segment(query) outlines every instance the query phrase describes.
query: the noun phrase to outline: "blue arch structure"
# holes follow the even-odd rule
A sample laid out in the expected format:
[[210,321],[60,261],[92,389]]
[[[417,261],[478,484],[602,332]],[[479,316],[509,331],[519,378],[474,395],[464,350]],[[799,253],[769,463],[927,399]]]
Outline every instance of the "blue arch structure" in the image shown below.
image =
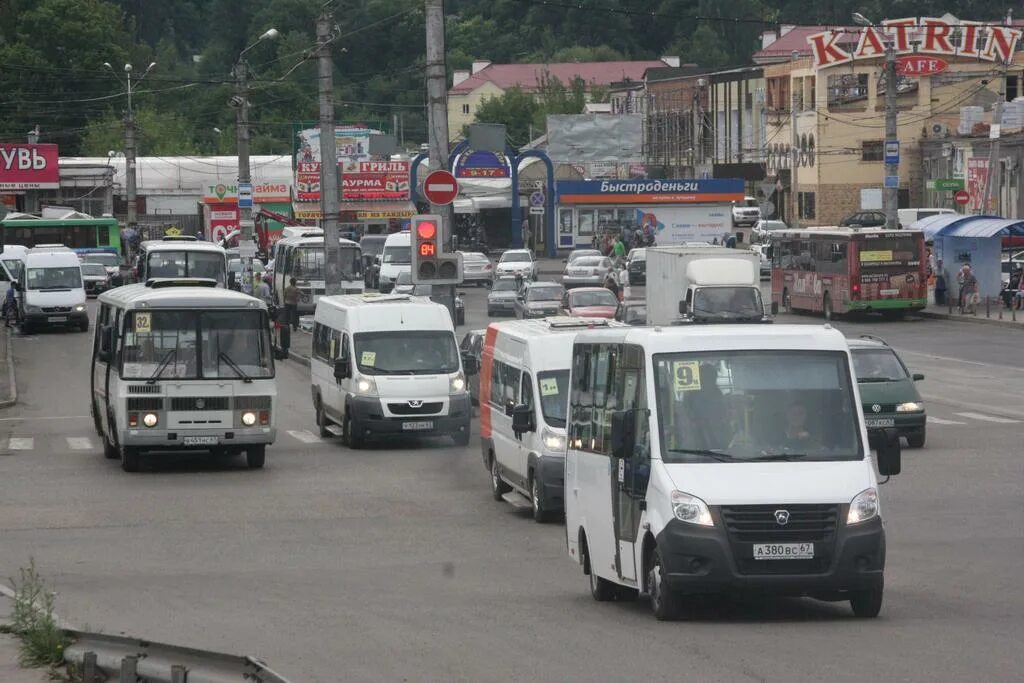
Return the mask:
[[512,194],[511,220],[512,224],[512,248],[522,248],[522,232],[520,228],[522,220],[518,182],[519,165],[522,160],[529,158],[538,158],[544,163],[547,173],[547,181],[545,197],[545,233],[546,255],[552,258],[557,256],[557,237],[555,233],[554,200],[554,181],[555,175],[553,165],[547,154],[541,150],[532,149],[516,154],[513,150],[508,151],[511,166]]

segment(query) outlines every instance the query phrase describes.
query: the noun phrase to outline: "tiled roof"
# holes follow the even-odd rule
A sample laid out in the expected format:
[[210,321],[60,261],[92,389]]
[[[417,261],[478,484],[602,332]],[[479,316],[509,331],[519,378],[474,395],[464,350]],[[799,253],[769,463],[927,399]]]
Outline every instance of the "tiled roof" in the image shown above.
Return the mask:
[[[787,60],[791,59],[794,50],[798,52],[800,57],[806,57],[812,54],[811,47],[807,40],[809,36],[828,30],[843,30],[842,27],[828,26],[805,26],[801,27],[794,27],[767,47],[754,53],[752,58],[755,63],[759,63],[783,59]],[[860,29],[856,27],[847,27],[837,43],[841,45],[856,44],[859,38]]]
[[491,64],[449,90],[453,94],[463,94],[471,92],[489,81],[503,90],[517,86],[526,91],[532,91],[537,89],[539,81],[545,72],[556,78],[563,84],[567,84],[579,75],[588,85],[594,84],[604,86],[629,79],[639,81],[643,80],[644,72],[649,68],[666,66],[664,62],[658,60],[642,61],[588,62],[546,64],[539,63],[525,64]]

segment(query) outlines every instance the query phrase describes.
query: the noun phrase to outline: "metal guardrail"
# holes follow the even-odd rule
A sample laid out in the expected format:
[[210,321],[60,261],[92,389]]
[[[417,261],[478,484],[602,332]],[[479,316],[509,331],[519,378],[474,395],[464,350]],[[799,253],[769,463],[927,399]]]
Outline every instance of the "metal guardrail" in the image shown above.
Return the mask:
[[158,643],[122,636],[115,636],[72,630],[65,630],[72,643],[64,652],[66,663],[76,666],[83,683],[136,683],[141,680],[150,683],[290,683],[258,659]]

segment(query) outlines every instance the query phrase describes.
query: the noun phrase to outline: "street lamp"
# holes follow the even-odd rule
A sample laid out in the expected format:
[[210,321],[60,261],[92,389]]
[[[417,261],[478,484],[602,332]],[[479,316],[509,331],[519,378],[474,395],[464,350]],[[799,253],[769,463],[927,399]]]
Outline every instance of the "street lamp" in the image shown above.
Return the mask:
[[[126,78],[125,83],[127,94],[127,112],[125,118],[126,189],[127,195],[127,227],[134,229],[137,223],[136,170],[135,125],[132,102],[132,77],[133,67],[131,63],[126,63],[123,70]],[[156,62],[151,62],[141,76],[135,79],[136,87],[156,65]],[[109,62],[104,62],[103,66],[121,83],[121,79]]]
[[[242,186],[251,187],[251,175],[249,155],[248,105],[246,80],[248,71],[248,66],[244,59],[245,54],[264,41],[276,39],[280,35],[278,29],[270,28],[263,33],[250,45],[240,52],[234,68],[234,75],[236,79],[236,95],[229,101],[236,109],[236,133],[238,164],[238,183],[240,190]],[[252,218],[251,195],[247,206],[241,206],[241,192],[239,192],[240,227],[243,240],[247,249],[242,255],[244,275],[242,279],[243,292],[252,293],[252,249],[254,237],[254,225]]]
[[[886,40],[885,45],[885,81],[886,85],[885,98],[885,140],[883,148],[884,162],[883,195],[883,208],[886,218],[886,229],[893,230],[898,228],[898,223],[899,149],[897,117],[897,93],[895,48],[892,40]],[[853,12],[852,19],[855,24],[866,27],[872,27],[876,25],[860,12]]]

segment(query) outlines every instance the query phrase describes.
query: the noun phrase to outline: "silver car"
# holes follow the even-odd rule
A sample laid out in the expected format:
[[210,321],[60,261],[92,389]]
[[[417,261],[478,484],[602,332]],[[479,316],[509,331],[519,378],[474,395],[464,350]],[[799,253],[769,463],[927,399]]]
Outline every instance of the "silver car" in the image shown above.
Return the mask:
[[553,316],[559,315],[562,301],[565,291],[563,287],[557,283],[548,281],[531,283],[525,286],[522,292],[516,300],[515,308],[517,317],[525,319]]
[[603,286],[606,278],[613,268],[612,260],[607,257],[584,256],[566,264],[562,281],[566,288],[578,286]]
[[492,281],[494,274],[494,266],[484,253],[477,252],[461,252],[463,259],[463,283],[467,284],[484,285],[488,284]]
[[515,314],[516,299],[518,294],[516,279],[512,278],[497,278],[493,283],[487,298],[487,312],[490,317],[499,314]]

